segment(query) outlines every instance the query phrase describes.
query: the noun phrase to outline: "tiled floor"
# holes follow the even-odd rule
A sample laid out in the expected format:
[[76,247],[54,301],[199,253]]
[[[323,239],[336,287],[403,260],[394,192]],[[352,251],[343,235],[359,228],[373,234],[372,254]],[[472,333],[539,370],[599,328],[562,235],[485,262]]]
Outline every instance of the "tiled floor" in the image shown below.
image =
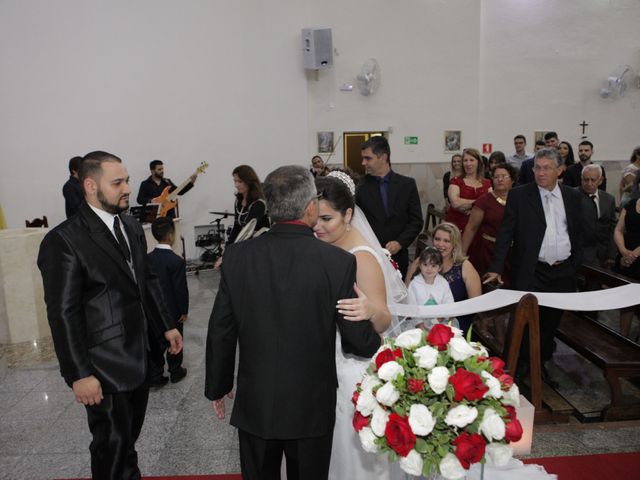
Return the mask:
[[[140,456],[141,469],[145,475],[228,473],[240,472],[236,431],[225,422],[217,421],[204,394],[204,344],[208,319],[218,282],[217,273],[203,271],[197,276],[189,276],[191,308],[188,322],[185,327],[185,365],[190,372],[184,381],[151,393],[145,425],[137,445]],[[55,359],[20,367],[10,367],[0,383],[0,479],[40,479],[90,477],[88,445],[90,441],[84,408],[75,402],[72,393],[61,379]],[[540,426],[535,429],[532,457],[594,453],[640,451],[640,422],[621,422],[614,424],[580,424],[573,422],[568,425]]]

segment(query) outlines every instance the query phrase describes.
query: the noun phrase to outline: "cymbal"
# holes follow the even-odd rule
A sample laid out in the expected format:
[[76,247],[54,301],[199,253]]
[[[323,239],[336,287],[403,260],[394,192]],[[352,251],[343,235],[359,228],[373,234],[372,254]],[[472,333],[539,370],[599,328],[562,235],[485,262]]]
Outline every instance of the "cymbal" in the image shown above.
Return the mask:
[[210,214],[219,215],[230,216],[234,214],[230,212],[219,212],[211,211],[209,212]]

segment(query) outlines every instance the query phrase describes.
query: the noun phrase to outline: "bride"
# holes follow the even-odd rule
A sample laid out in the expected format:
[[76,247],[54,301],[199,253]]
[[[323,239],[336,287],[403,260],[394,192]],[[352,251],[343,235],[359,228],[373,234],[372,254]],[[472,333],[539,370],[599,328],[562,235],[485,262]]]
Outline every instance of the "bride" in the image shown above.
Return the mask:
[[[353,180],[345,172],[333,171],[326,177],[316,178],[316,185],[319,195],[319,218],[314,230],[319,239],[337,246],[354,254],[357,262],[356,287],[358,298],[341,300],[337,307],[347,320],[357,321],[370,320],[381,335],[394,323],[387,307],[388,303],[400,302],[407,294],[401,278],[383,251],[361,210],[354,204],[355,186]],[[336,416],[329,479],[363,479],[386,480],[404,478],[404,474],[383,456],[365,452],[362,448],[357,434],[352,426],[354,407],[351,400],[356,384],[360,382],[371,360],[343,353],[338,335],[336,343],[336,362],[338,381]]]

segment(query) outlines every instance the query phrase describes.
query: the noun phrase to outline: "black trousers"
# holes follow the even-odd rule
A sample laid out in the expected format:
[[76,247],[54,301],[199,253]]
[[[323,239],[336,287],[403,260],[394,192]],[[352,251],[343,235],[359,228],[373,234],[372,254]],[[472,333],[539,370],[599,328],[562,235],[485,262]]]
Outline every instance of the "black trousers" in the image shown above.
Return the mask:
[[[151,381],[156,380],[164,375],[165,354],[169,372],[174,373],[181,369],[183,361],[183,349],[176,356],[167,351],[168,345],[166,341],[162,340],[150,339],[149,366],[149,370],[148,377]],[[181,323],[177,323],[176,327],[182,336],[183,333],[184,325]]]
[[282,457],[284,452],[286,460],[287,480],[326,480],[328,476],[331,453],[333,431],[323,436],[300,439],[284,440],[266,440],[239,429],[239,439],[242,476],[244,480],[280,480]]
[[[576,292],[576,271],[568,260],[560,264],[554,266],[542,262],[538,262],[535,269],[533,286],[531,291],[536,292]],[[555,345],[554,340],[555,334],[560,322],[564,310],[541,306],[539,309],[541,361],[545,362],[551,359],[553,355]],[[522,351],[521,357],[524,363],[528,364],[529,359],[528,354],[529,337],[527,329],[523,338]]]
[[135,443],[140,433],[144,421],[148,399],[149,389],[146,385],[131,392],[105,394],[101,404],[92,406],[86,406],[89,428],[93,437],[90,447],[92,476],[92,480],[139,480],[141,476],[138,466],[138,460]]

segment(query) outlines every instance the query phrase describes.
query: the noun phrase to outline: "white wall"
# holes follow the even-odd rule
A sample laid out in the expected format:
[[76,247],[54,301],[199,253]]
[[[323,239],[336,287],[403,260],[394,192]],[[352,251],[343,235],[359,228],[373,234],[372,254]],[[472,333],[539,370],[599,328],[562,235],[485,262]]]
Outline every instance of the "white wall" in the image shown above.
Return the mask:
[[158,158],[166,162],[166,174],[177,184],[190,175],[202,160],[212,165],[180,203],[189,257],[193,255],[193,225],[211,221],[210,210],[233,209],[232,168],[243,163],[251,164],[262,178],[275,164],[307,162],[306,86],[298,34],[305,21],[303,9],[296,0],[281,1],[277,9],[263,1],[180,1],[159,0],[123,1],[64,1],[8,0],[0,3],[0,118],[2,174],[0,178],[0,199],[9,227],[21,226],[26,218],[47,215],[53,226],[64,219],[64,204],[60,189],[67,178],[67,159],[101,148],[122,157],[128,167],[135,200],[140,181],[148,176],[148,161]]
[[[0,4],[0,199],[9,227],[20,227],[25,219],[46,214],[53,225],[64,219],[64,205],[60,189],[67,177],[68,158],[101,148],[123,157],[131,175],[134,196],[152,158],[164,159],[168,176],[179,184],[204,159],[212,165],[181,203],[188,257],[194,254],[192,226],[210,221],[209,210],[232,209],[231,169],[244,162],[254,166],[261,177],[280,163],[307,163],[316,150],[316,131],[331,130],[339,137],[345,130],[391,129],[392,162],[399,163],[446,162],[441,142],[444,129],[462,129],[464,146],[479,146],[483,141],[510,152],[513,134],[552,129],[576,145],[582,119],[590,123],[588,131],[599,159],[627,159],[633,146],[640,143],[640,90],[630,91],[624,100],[604,101],[597,96],[602,81],[617,64],[629,63],[640,71],[640,2],[636,0],[366,0],[285,0],[280,2],[209,0],[111,0],[3,0]],[[308,75],[301,67],[300,29],[309,26],[331,26],[336,52],[334,69]],[[379,91],[371,98],[338,91],[340,83],[353,83],[362,64],[369,56],[378,59],[383,77]],[[404,135],[419,136],[418,146],[403,146]],[[343,159],[340,146],[332,162]]]
[[640,74],[640,4],[637,0],[486,0],[482,4],[481,60],[480,65],[480,140],[512,151],[512,138],[517,133],[525,134],[532,148],[533,130],[556,130],[561,138],[570,142],[576,154],[582,131],[579,125],[584,119],[588,124],[587,135],[594,144],[594,160],[628,160],[635,145],[640,144],[640,90],[632,89],[622,100],[601,99],[598,93],[609,73],[620,64],[629,64]]

